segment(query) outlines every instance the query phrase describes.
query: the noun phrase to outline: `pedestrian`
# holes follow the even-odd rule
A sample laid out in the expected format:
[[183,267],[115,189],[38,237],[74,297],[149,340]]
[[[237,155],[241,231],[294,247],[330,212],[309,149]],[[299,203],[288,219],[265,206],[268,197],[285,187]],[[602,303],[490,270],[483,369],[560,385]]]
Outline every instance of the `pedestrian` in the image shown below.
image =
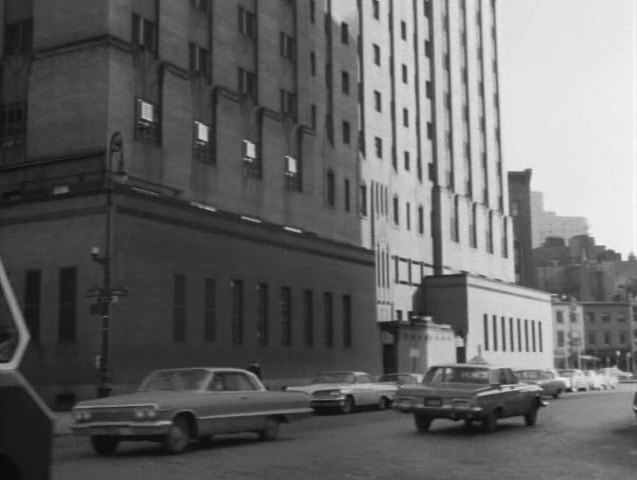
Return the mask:
[[261,370],[260,363],[258,359],[256,359],[252,361],[252,363],[247,367],[246,371],[247,370],[254,374],[261,380]]

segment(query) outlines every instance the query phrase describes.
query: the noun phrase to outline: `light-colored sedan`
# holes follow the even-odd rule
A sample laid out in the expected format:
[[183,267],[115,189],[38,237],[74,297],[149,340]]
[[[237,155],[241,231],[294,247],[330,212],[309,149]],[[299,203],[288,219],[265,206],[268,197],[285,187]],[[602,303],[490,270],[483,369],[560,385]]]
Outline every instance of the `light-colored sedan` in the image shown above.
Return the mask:
[[588,370],[584,372],[587,379],[589,388],[591,390],[601,390],[606,388],[604,378],[594,370]]
[[410,384],[421,383],[425,375],[414,373],[393,373],[391,374],[385,374],[380,376],[377,383],[392,384],[399,386],[401,385]]
[[311,407],[317,410],[337,409],[344,413],[351,413],[356,407],[369,406],[374,406],[384,410],[393,402],[398,388],[396,385],[373,382],[372,377],[369,373],[357,371],[318,372],[312,380],[310,385],[300,386],[290,386],[286,390],[308,393],[311,397]]
[[521,382],[529,383],[539,385],[543,390],[543,395],[547,396],[551,396],[556,400],[566,389],[564,381],[560,379],[551,371],[543,369],[516,369],[515,373]]
[[75,421],[71,428],[75,434],[90,436],[93,448],[99,455],[113,454],[121,440],[143,440],[160,442],[167,453],[178,453],[186,449],[191,440],[209,441],[214,434],[256,432],[263,441],[277,438],[280,424],[311,416],[314,411],[310,408],[308,396],[299,392],[268,391],[254,374],[240,369],[203,367],[160,370],[150,373],[134,393],[80,402],[73,408]]
[[562,377],[565,377],[569,383],[567,389],[573,392],[581,390],[589,391],[589,386],[588,381],[583,371],[579,369],[559,369],[558,371]]

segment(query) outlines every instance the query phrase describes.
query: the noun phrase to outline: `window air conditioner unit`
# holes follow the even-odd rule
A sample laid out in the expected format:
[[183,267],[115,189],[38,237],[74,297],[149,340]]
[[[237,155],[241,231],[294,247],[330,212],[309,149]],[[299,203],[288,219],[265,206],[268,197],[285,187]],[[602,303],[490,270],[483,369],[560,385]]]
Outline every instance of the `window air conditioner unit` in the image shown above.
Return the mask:
[[293,175],[297,174],[298,170],[297,169],[297,159],[289,155],[286,155],[285,157],[286,173],[289,175]]
[[150,123],[154,122],[155,117],[154,106],[151,104],[140,99],[140,119],[142,122],[150,124]]
[[256,158],[256,146],[254,143],[247,140],[243,140],[243,155],[244,161],[251,162],[253,162]]
[[200,122],[195,121],[195,134],[196,142],[201,144],[205,144],[209,143],[209,130],[210,130],[208,126]]

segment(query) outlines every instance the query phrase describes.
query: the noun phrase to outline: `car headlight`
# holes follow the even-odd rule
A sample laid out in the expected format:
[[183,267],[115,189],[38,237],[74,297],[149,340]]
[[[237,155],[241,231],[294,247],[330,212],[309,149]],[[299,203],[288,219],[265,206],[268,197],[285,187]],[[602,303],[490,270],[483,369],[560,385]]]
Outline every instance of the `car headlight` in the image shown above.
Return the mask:
[[78,409],[73,411],[73,415],[76,421],[79,422],[86,421],[90,420],[91,416],[91,415],[90,411],[82,409]]
[[137,420],[150,419],[157,417],[157,409],[153,406],[146,406],[144,407],[139,407],[135,409],[134,413]]

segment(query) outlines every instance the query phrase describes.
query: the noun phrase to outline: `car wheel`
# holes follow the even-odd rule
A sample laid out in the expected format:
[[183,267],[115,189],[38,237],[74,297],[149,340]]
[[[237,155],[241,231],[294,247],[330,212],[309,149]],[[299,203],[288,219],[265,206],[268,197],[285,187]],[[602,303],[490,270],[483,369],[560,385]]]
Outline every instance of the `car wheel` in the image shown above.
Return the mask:
[[419,414],[415,414],[414,418],[417,430],[422,433],[425,432],[429,431],[431,425],[432,419],[429,417],[425,415]]
[[280,422],[278,418],[274,417],[269,417],[265,419],[262,429],[258,432],[260,440],[265,441],[273,440],[277,438],[279,432]]
[[495,412],[490,412],[482,421],[481,427],[484,432],[490,432],[494,431],[497,427],[497,416]]
[[537,402],[534,401],[531,406],[530,408],[524,416],[524,419],[527,426],[533,426],[536,424],[538,412],[538,406]]
[[112,455],[115,451],[118,445],[119,441],[118,437],[112,436],[100,435],[91,436],[92,446],[95,452],[100,455]]
[[189,444],[190,438],[190,428],[187,420],[183,417],[176,417],[173,421],[169,431],[165,436],[162,443],[163,448],[166,453],[175,454],[183,452]]
[[383,396],[381,396],[378,404],[378,408],[379,410],[383,410],[387,408],[389,403],[387,397]]
[[344,401],[343,405],[341,407],[341,412],[344,414],[348,414],[352,412],[354,410],[355,406],[355,402],[352,396],[347,396]]

